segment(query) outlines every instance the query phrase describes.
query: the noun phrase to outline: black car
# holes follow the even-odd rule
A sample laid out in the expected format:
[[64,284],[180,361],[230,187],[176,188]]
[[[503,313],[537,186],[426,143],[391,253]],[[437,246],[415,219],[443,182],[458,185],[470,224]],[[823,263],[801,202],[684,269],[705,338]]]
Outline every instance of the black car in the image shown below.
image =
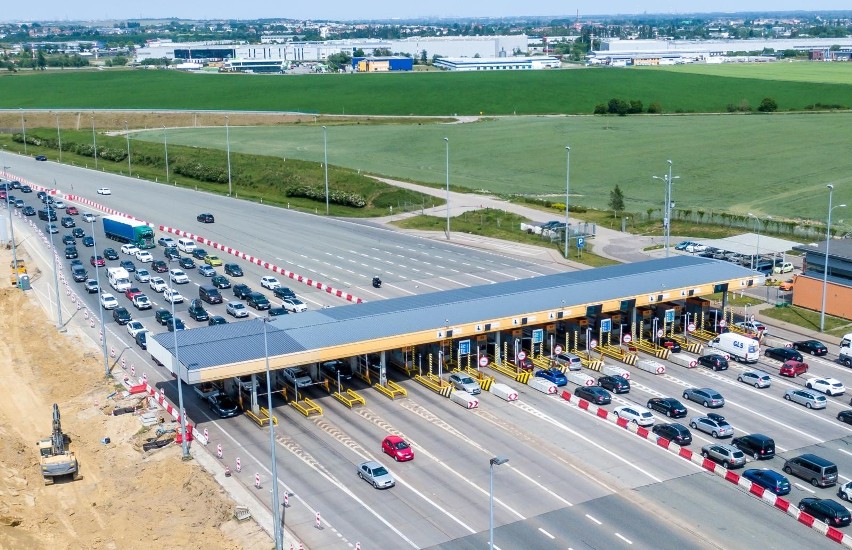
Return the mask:
[[119,259],[119,256],[117,252],[112,248],[107,248],[103,250],[103,256],[108,260],[114,261]]
[[801,353],[791,348],[781,347],[777,347],[775,348],[767,348],[764,353],[765,356],[771,358],[778,360],[782,362],[789,360],[793,360],[801,362],[803,361],[803,357]]
[[773,439],[765,435],[758,433],[732,438],[731,444],[739,449],[749,456],[756,460],[767,459],[772,459],[775,455],[775,443]]
[[727,359],[721,355],[711,354],[710,355],[700,356],[697,360],[698,364],[708,367],[716,371],[727,370],[729,366]]
[[222,419],[229,418],[239,415],[240,409],[238,403],[229,397],[220,395],[210,401],[210,407],[213,412]]
[[124,260],[119,263],[119,266],[123,268],[130,273],[137,271],[133,262],[129,260]]
[[233,286],[233,291],[235,296],[240,299],[246,299],[253,291],[248,285],[244,284],[238,284]]
[[269,317],[279,316],[286,315],[289,313],[285,308],[281,307],[271,307],[268,311],[267,313]]
[[20,189],[22,193],[32,193],[32,188],[28,185],[22,185]]
[[224,264],[224,274],[236,277],[240,277],[244,275],[242,270],[238,264],[228,263]]
[[657,424],[652,429],[653,433],[663,438],[683,446],[691,444],[692,440],[692,435],[688,428],[678,423],[671,423],[669,424]]
[[681,402],[674,398],[667,397],[665,398],[652,398],[647,403],[647,408],[653,410],[666,414],[669,418],[681,418],[687,416],[688,412],[686,408]]
[[75,245],[77,243],[76,242],[75,238],[71,235],[64,235],[62,239],[63,244],[67,246]]
[[47,161],[47,157],[44,155],[37,155],[35,158],[36,161]]
[[831,499],[822,499],[810,497],[801,500],[797,508],[832,527],[842,527],[852,524],[852,515],[846,507],[839,503]]
[[196,259],[201,260],[203,261],[206,256],[208,256],[208,252],[204,249],[200,248],[196,248],[192,253],[192,257]]
[[225,277],[221,275],[216,275],[212,277],[211,282],[212,285],[219,289],[223,289],[230,288],[231,284],[229,280]]
[[669,349],[673,353],[680,353],[682,350],[680,343],[672,338],[666,337],[661,337],[657,339],[657,344],[662,347]]
[[199,299],[195,299],[191,301],[188,312],[190,317],[195,320],[201,322],[209,320],[209,314],[203,307],[202,303]]
[[197,221],[203,223],[214,223],[214,217],[212,214],[208,213],[202,213],[197,216]]
[[41,200],[48,195],[47,194],[45,191],[40,191],[36,193],[37,198],[40,200]]
[[86,247],[93,247],[95,243],[93,237],[89,236],[84,236],[82,239],[82,244]]
[[34,207],[27,205],[22,210],[23,215],[28,216],[33,216],[37,213]]
[[212,316],[211,315],[209,319],[208,320],[208,326],[218,325],[223,324],[227,324],[228,322],[224,317],[216,315]]
[[72,228],[76,226],[76,224],[73,218],[69,216],[65,216],[60,220],[60,224],[65,228]]
[[249,306],[253,307],[258,310],[266,310],[271,308],[271,304],[267,297],[259,292],[251,292],[246,298],[246,302]]
[[838,413],[837,418],[840,421],[848,424],[852,424],[852,410],[845,410]]
[[296,298],[296,294],[292,290],[287,287],[280,286],[273,289],[273,293],[275,297],[283,299],[290,298]]
[[349,363],[342,360],[333,360],[325,362],[320,365],[320,369],[323,375],[336,382],[339,375],[340,381],[347,381],[351,380],[353,375],[351,367]]
[[166,247],[164,250],[164,254],[167,260],[177,260],[181,258],[179,251],[176,247]]
[[177,317],[173,317],[168,320],[165,324],[169,332],[173,332],[176,330],[185,330],[185,325],[183,321]]
[[574,395],[589,402],[599,405],[611,404],[611,395],[607,391],[600,387],[596,386],[580,386],[575,390]]
[[159,273],[164,273],[168,271],[168,264],[161,260],[156,260],[151,263],[151,267],[154,272]]
[[74,246],[67,246],[65,250],[65,255],[66,259],[74,259],[78,258],[78,252],[76,247]]
[[616,394],[623,393],[628,393],[630,390],[630,381],[619,375],[612,376],[603,376],[598,379],[598,385]]
[[125,325],[132,320],[131,316],[129,312],[125,307],[120,306],[113,309],[113,319],[120,325]]
[[72,230],[72,236],[75,238],[84,238],[85,236],[84,230],[81,228],[77,227]]
[[817,356],[822,356],[828,353],[827,347],[822,343],[816,340],[806,340],[792,343],[795,350]]
[[146,339],[147,331],[144,330],[137,333],[134,338],[137,344],[141,349],[146,350],[147,348],[147,343]]
[[162,308],[157,310],[155,314],[155,321],[161,325],[165,325],[168,320],[172,318],[171,312],[166,309]]
[[180,267],[186,270],[196,268],[196,265],[192,258],[188,257],[181,257],[178,263]]

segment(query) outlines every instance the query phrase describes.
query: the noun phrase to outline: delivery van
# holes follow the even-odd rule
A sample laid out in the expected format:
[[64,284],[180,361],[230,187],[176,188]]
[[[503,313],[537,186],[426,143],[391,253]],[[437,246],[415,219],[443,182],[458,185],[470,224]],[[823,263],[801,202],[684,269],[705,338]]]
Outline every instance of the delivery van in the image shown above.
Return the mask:
[[177,245],[178,249],[183,252],[190,254],[196,250],[195,242],[191,239],[187,238],[180,238]]
[[723,351],[738,362],[753,363],[757,362],[759,358],[759,345],[758,341],[743,335],[730,332],[726,332],[713,339],[708,343],[709,347]]

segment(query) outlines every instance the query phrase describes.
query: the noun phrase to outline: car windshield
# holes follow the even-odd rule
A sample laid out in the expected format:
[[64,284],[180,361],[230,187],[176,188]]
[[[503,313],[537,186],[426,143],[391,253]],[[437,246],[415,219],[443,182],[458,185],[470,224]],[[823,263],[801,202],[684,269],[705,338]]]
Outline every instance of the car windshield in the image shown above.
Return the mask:
[[749,353],[757,353],[758,351],[758,345],[754,344],[750,344],[748,350]]
[[462,384],[472,384],[473,382],[472,378],[468,377],[462,377],[459,379]]
[[826,399],[824,396],[820,395],[815,395],[817,396],[811,396],[817,401],[826,401]]
[[732,455],[733,457],[738,459],[744,457],[744,454],[740,451],[736,451],[732,453]]
[[399,450],[403,450],[409,448],[409,445],[404,441],[400,441],[395,444],[395,448]]
[[385,467],[381,466],[378,467],[372,470],[373,475],[377,477],[380,476],[389,474]]
[[641,415],[643,418],[647,418],[652,417],[652,415],[651,413],[646,411],[646,412],[641,413]]

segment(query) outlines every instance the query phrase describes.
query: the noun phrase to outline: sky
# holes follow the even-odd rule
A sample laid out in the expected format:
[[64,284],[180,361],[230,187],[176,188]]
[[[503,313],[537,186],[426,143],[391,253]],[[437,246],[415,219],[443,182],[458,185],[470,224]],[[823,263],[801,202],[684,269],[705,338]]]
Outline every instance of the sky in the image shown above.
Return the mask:
[[784,0],[702,0],[687,3],[661,0],[649,0],[644,3],[620,0],[603,3],[587,0],[575,4],[561,0],[540,0],[532,4],[511,0],[433,0],[409,2],[398,0],[369,0],[365,2],[354,2],[350,0],[324,0],[320,2],[286,2],[279,0],[254,0],[246,4],[225,0],[197,0],[178,2],[171,0],[145,0],[141,2],[121,2],[98,0],[83,2],[70,2],[66,0],[39,0],[33,3],[7,0],[0,12],[0,21],[77,21],[139,19],[253,19],[266,18],[352,20],[427,17],[490,17],[531,15],[536,16],[575,16],[578,10],[581,16],[591,14],[683,13],[805,10],[812,11],[835,10],[850,10],[850,3],[837,0],[818,0],[811,2]]

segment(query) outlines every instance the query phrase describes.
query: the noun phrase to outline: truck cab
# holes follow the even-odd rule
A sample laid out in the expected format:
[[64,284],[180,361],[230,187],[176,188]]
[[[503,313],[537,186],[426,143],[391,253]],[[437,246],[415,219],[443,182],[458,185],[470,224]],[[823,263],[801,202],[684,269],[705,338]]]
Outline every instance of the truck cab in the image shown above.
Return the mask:
[[839,351],[838,362],[847,367],[852,367],[852,333],[847,333],[842,338]]

